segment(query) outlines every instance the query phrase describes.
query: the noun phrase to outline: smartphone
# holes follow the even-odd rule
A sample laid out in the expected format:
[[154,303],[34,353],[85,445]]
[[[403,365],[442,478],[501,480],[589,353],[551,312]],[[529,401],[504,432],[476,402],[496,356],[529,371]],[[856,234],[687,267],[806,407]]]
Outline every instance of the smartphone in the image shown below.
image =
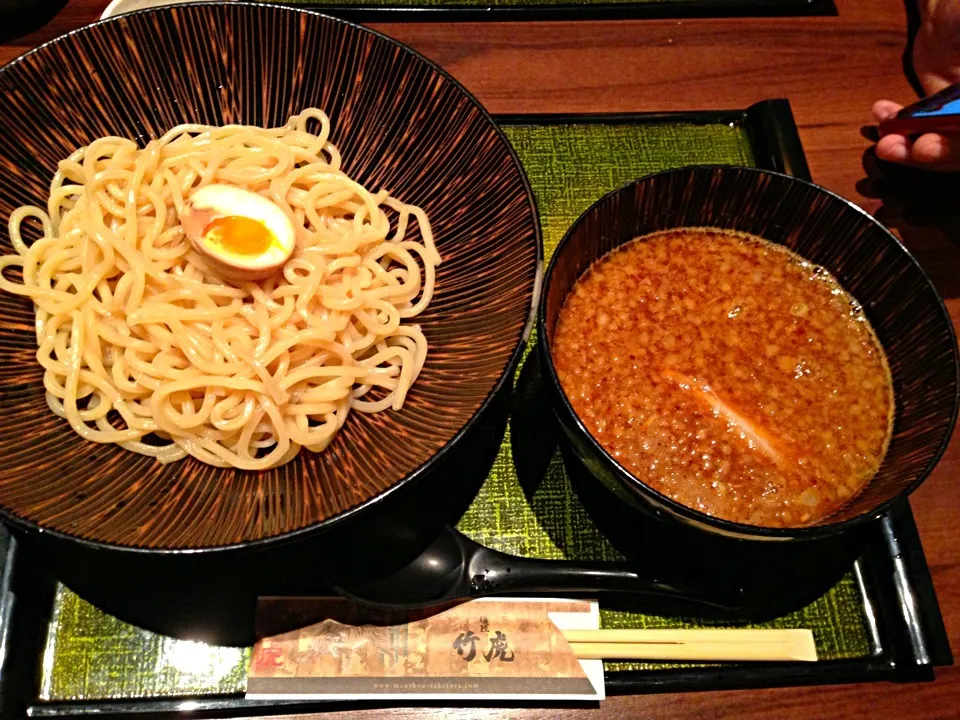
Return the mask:
[[960,83],[950,86],[939,92],[901,109],[896,115],[881,122],[879,128],[881,135],[893,133],[908,136],[913,136],[931,132],[944,133],[960,133]]

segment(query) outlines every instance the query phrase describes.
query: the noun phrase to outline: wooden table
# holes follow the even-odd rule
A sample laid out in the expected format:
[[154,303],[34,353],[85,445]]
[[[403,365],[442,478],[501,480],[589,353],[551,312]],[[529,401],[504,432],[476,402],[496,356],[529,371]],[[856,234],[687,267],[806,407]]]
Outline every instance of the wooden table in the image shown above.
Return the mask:
[[[409,24],[377,25],[378,29],[424,53],[450,71],[493,113],[659,111],[741,108],[764,98],[787,97],[791,101],[814,180],[858,203],[894,227],[930,273],[947,303],[956,327],[960,322],[960,221],[927,208],[922,228],[905,222],[898,199],[875,197],[862,165],[862,155],[872,144],[860,132],[870,122],[870,103],[883,97],[909,102],[915,97],[904,75],[901,60],[906,38],[906,18],[902,0],[837,0],[838,17],[542,23]],[[836,718],[879,717],[947,719],[960,717],[960,667],[941,669],[935,683],[904,685],[885,684],[622,697],[606,700],[600,709],[453,710],[448,708],[373,710],[339,713],[338,718],[504,717],[517,718],[738,718]],[[911,500],[955,655],[960,653],[960,437],[957,433],[943,461]],[[50,24],[34,34],[0,45],[0,62],[5,62],[47,40],[98,18],[108,0],[72,0]]]

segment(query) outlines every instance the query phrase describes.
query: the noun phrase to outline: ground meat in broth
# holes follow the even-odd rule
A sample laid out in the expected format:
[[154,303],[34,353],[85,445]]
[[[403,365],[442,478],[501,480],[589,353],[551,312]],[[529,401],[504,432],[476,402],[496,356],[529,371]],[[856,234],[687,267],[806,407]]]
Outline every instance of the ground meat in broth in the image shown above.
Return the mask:
[[627,243],[595,263],[577,283],[562,308],[551,350],[564,392],[594,438],[629,471],[660,492],[685,505],[727,520],[769,527],[809,525],[830,515],[862,489],[878,469],[890,437],[893,409],[892,385],[885,356],[858,304],[828,273],[773,243],[733,232],[694,228],[661,232]]

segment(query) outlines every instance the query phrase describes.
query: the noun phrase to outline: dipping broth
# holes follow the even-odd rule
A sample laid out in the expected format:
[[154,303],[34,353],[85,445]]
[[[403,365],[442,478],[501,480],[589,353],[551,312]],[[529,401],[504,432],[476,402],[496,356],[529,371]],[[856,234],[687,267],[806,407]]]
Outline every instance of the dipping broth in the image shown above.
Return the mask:
[[890,438],[894,405],[892,385],[885,355],[859,305],[828,272],[778,245],[747,234],[691,227],[655,233],[624,244],[596,262],[575,285],[561,311],[552,346],[553,359],[565,394],[591,434],[623,467],[652,488],[686,506],[726,520],[765,527],[803,526],[825,519],[862,490],[878,470]]

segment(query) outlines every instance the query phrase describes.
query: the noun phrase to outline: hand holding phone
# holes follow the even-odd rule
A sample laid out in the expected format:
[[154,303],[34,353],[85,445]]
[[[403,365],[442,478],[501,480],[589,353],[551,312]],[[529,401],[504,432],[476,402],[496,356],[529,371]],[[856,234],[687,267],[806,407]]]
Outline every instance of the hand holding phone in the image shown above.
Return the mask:
[[903,108],[895,115],[880,122],[879,129],[881,135],[895,134],[911,136],[932,132],[944,134],[960,133],[960,84],[954,84],[935,94]]

